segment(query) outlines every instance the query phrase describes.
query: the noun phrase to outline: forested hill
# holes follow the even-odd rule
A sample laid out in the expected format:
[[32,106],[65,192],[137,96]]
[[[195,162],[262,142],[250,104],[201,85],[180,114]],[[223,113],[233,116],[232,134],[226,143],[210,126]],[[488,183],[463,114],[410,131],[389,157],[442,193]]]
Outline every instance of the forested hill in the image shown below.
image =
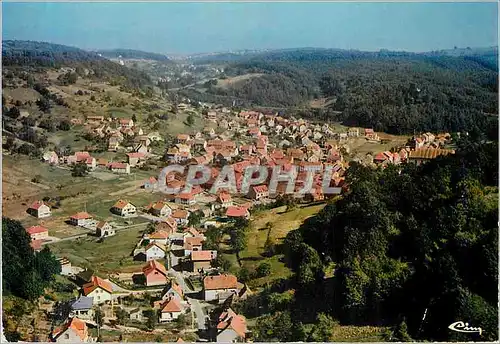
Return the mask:
[[[387,341],[498,341],[498,142],[484,143],[473,140],[458,141],[457,153],[419,166],[412,164],[375,169],[353,163],[347,171],[346,180],[350,189],[342,198],[330,203],[317,215],[308,219],[299,229],[289,232],[283,244],[286,261],[295,273],[291,279],[269,287],[258,297],[245,301],[241,307],[247,316],[258,316],[257,341],[328,341],[338,324],[326,321],[328,316],[344,325],[367,326],[385,326],[391,329],[386,335]],[[448,326],[457,321],[467,322],[472,326],[482,328],[482,335],[449,331]],[[318,337],[317,328],[322,328],[324,334]],[[291,297],[284,299],[290,290],[294,291]]]
[[129,49],[113,49],[111,50],[98,50],[97,53],[105,57],[110,58],[119,58],[120,56],[125,59],[137,59],[152,60],[156,61],[167,62],[171,60],[166,56],[161,54]]
[[422,54],[383,51],[374,52],[349,51],[326,49],[300,49],[262,53],[234,63],[229,63],[225,70],[228,77],[253,73],[262,73],[266,75],[246,79],[227,87],[211,87],[208,91],[216,95],[244,99],[254,105],[281,107],[299,106],[306,108],[309,100],[325,97],[331,100],[330,105],[313,115],[344,122],[349,125],[362,126],[397,134],[418,131],[487,131],[498,119],[485,114],[497,114],[498,102],[498,73],[494,67],[498,63],[491,53],[459,56],[448,56],[437,52]]
[[91,70],[95,78],[103,78],[135,88],[144,88],[152,85],[151,81],[147,74],[118,64],[98,55],[97,53],[89,52],[73,47],[62,45],[42,42],[11,40],[2,41],[2,65],[8,67],[33,68],[58,68],[62,67],[85,68]]

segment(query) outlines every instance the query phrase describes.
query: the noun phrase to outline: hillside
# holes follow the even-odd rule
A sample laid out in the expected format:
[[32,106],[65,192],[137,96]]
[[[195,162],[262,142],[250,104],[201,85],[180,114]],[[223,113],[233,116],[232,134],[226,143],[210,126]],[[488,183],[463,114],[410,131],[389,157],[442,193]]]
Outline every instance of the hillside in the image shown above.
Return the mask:
[[[494,132],[496,119],[483,114],[497,114],[498,100],[498,74],[494,68],[497,60],[490,50],[456,56],[436,52],[421,54],[388,51],[370,52],[307,48],[275,51],[240,56],[239,62],[226,61],[224,75],[229,78],[256,73],[264,74],[259,77],[248,78],[229,87],[199,87],[195,90],[183,90],[182,94],[204,101],[214,100],[231,103],[235,100],[244,106],[295,107],[302,108],[308,116],[340,121],[348,125],[372,127],[376,130],[399,134],[411,134],[415,131],[465,131]],[[327,105],[319,110],[311,111],[308,107],[310,100],[328,98]]]
[[90,74],[97,79],[104,79],[133,88],[144,88],[152,85],[151,81],[148,75],[143,72],[125,67],[100,56],[96,53],[86,51],[73,47],[45,42],[23,41],[18,41],[8,40],[2,42],[2,60],[3,66],[10,67],[18,67],[26,69],[33,68],[51,68],[70,67],[77,68],[81,73]]

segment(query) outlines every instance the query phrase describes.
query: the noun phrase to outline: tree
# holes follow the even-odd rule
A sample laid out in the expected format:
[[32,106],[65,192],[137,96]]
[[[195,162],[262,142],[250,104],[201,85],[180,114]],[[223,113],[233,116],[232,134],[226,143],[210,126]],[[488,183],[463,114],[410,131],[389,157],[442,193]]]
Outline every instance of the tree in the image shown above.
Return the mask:
[[187,116],[186,120],[186,124],[191,127],[192,125],[193,127],[195,120],[194,122],[194,117],[191,113]]
[[61,120],[58,127],[60,129],[58,130],[67,131],[71,129],[71,123],[67,120]]
[[20,110],[18,109],[19,108],[15,106],[11,108],[10,109],[9,111],[4,114],[7,116],[16,119],[20,116]]
[[28,155],[35,155],[37,152],[36,148],[32,145],[25,143],[24,142],[17,150],[17,151],[19,154]]
[[233,229],[230,233],[230,243],[232,250],[236,253],[238,260],[239,258],[239,253],[244,250],[247,246],[247,239],[244,231],[243,230]]
[[333,334],[334,327],[338,325],[330,316],[323,313],[319,313],[317,317],[316,322],[309,336],[308,341],[317,342],[327,342],[331,341],[331,338]]
[[40,110],[41,111],[45,113],[50,113],[52,107],[48,98],[44,97],[42,97],[36,101],[36,103]]
[[133,114],[132,117],[133,122],[136,123],[137,122],[137,118],[135,114]]
[[35,261],[36,269],[40,275],[41,279],[45,282],[49,282],[53,280],[55,275],[61,273],[61,266],[55,256],[53,255],[48,246],[44,246],[42,250],[35,255]]
[[100,336],[100,328],[103,326],[104,322],[104,314],[102,310],[99,306],[97,306],[94,311],[93,320],[97,325],[98,331],[98,336]]
[[129,316],[128,312],[123,309],[124,308],[118,307],[115,312],[116,317],[117,319],[117,323],[121,325],[124,325]]
[[78,163],[74,165],[72,169],[72,176],[75,177],[85,177],[88,173],[88,168],[86,164],[84,163]]
[[271,264],[268,262],[262,262],[257,268],[257,273],[259,277],[264,277],[270,275],[271,271]]
[[177,317],[176,322],[179,329],[183,329],[187,324],[188,320],[185,314],[181,314]]
[[204,215],[203,211],[199,210],[198,211],[192,212],[190,214],[188,219],[189,221],[189,225],[194,226],[195,226],[199,225],[201,221],[204,217]]
[[153,309],[149,309],[144,311],[144,314],[147,320],[146,321],[146,325],[149,330],[154,330],[158,321],[158,317],[156,311]]

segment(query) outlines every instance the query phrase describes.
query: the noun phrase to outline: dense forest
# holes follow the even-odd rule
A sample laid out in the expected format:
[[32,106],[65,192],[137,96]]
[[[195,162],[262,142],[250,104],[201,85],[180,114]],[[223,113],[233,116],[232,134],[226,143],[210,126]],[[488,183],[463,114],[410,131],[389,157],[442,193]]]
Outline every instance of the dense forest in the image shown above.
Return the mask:
[[[348,169],[346,180],[350,185],[348,193],[338,201],[329,204],[316,216],[306,221],[302,227],[289,233],[283,245],[286,259],[295,273],[291,279],[269,288],[257,297],[250,298],[241,305],[241,311],[250,316],[258,316],[256,335],[259,340],[328,340],[329,331],[318,337],[317,328],[334,328],[334,324],[388,326],[387,340],[396,341],[420,340],[439,341],[498,341],[498,142],[484,143],[474,140],[461,140],[456,155],[440,158],[421,166],[409,165],[375,170],[355,163]],[[482,336],[452,332],[447,327],[455,321],[463,321],[483,329]],[[334,266],[334,276],[325,276],[326,266]],[[291,295],[287,290],[295,290]]]
[[307,101],[325,96],[332,101],[322,110],[320,116],[354,126],[372,127],[376,130],[397,134],[427,131],[490,131],[493,135],[497,128],[498,84],[497,62],[491,50],[482,53],[455,56],[437,52],[422,54],[386,52],[382,51],[377,53],[323,49],[303,49],[265,53],[228,64],[224,72],[228,77],[250,73],[264,73],[264,76],[245,79],[227,88],[210,87],[207,91],[219,97],[242,99],[253,105],[280,107],[297,106],[307,108]]
[[47,246],[39,252],[35,253],[32,247],[30,246],[31,240],[30,236],[20,222],[3,217],[2,222],[2,281],[3,295],[12,295],[29,300],[34,300],[43,294],[44,289],[57,273],[61,271],[60,264]]
[[150,87],[152,83],[148,75],[143,72],[125,67],[104,58],[95,53],[88,52],[77,48],[61,45],[43,42],[25,41],[16,41],[8,40],[2,42],[2,65],[8,67],[17,67],[25,69],[30,68],[41,68],[48,67],[52,68],[67,67],[77,68],[81,70],[88,69],[94,74],[87,76],[99,79],[105,79],[134,89]]
[[98,50],[97,53],[105,57],[110,58],[116,58],[121,57],[125,59],[137,59],[152,60],[156,61],[167,62],[171,60],[166,56],[158,53],[146,52],[138,50],[126,49],[112,49],[110,50]]

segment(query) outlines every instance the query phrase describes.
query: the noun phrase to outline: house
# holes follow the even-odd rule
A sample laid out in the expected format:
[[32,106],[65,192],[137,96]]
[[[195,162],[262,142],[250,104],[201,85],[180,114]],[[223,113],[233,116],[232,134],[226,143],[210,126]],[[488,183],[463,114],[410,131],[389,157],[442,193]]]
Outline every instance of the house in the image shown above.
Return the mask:
[[249,190],[248,197],[255,200],[259,200],[264,198],[268,198],[269,194],[269,191],[267,185],[258,185],[256,186],[251,186]]
[[97,167],[106,167],[108,164],[108,160],[103,158],[99,158],[97,161]]
[[93,298],[93,304],[101,304],[108,301],[111,301],[113,289],[111,283],[100,278],[96,276],[92,276],[91,281],[83,286],[83,290],[82,295]]
[[66,257],[62,257],[57,259],[61,267],[61,271],[60,274],[64,276],[69,276],[73,275],[73,271],[71,263]]
[[196,250],[191,252],[191,272],[199,272],[206,271],[211,269],[211,261],[215,259],[218,251],[202,250]]
[[217,120],[217,115],[216,111],[208,111],[206,115],[206,119],[209,121],[216,122]]
[[373,161],[378,164],[385,164],[392,163],[394,162],[394,158],[392,153],[388,151],[384,151],[384,152],[379,153],[374,157]]
[[147,179],[142,186],[143,188],[148,190],[152,190],[158,187],[158,182],[156,178],[155,177],[151,177]]
[[127,163],[113,162],[109,164],[109,168],[110,168],[112,172],[126,174],[130,174],[130,165]]
[[80,296],[80,297],[74,300],[70,304],[70,316],[78,318],[82,320],[93,320],[93,314],[94,316],[93,307],[94,303],[93,302],[93,298],[91,297]]
[[238,342],[245,342],[246,335],[247,331],[247,327],[246,320],[243,316],[237,314],[231,309],[229,308],[221,314],[218,319],[217,328],[217,336],[216,341],[219,342],[231,343]]
[[38,218],[43,218],[52,216],[51,215],[51,211],[50,207],[46,205],[43,201],[35,201],[28,209],[27,211],[29,214]]
[[226,209],[226,211],[225,215],[230,218],[244,218],[248,219],[250,217],[250,213],[246,207],[238,206],[231,206]]
[[171,321],[177,319],[180,315],[184,313],[184,308],[181,304],[179,300],[175,298],[172,298],[165,300],[163,304],[160,307],[158,322],[166,322]]
[[99,221],[96,227],[96,235],[99,237],[107,237],[112,236],[116,234],[116,231],[108,222],[104,221]]
[[92,171],[93,170],[97,167],[97,162],[95,158],[93,157],[88,157],[87,159],[86,157],[85,163],[88,169]]
[[179,286],[176,282],[172,281],[170,287],[162,297],[162,299],[176,298],[177,299],[181,302],[184,298],[184,293],[180,285]]
[[118,149],[121,141],[118,137],[111,136],[108,140],[108,151],[116,152]]
[[145,279],[145,286],[163,285],[167,283],[167,273],[166,269],[164,265],[155,260],[150,260],[142,269]]
[[159,202],[152,203],[147,211],[151,214],[158,217],[167,217],[171,215],[172,214],[172,210],[168,205],[167,203],[162,201],[157,201]]
[[104,122],[104,116],[87,116],[86,118],[88,123],[92,122],[99,123]]
[[150,261],[158,259],[162,259],[165,258],[166,248],[163,244],[156,241],[152,241],[154,242],[151,242],[146,246],[145,251],[146,261]]
[[217,197],[216,201],[222,208],[226,208],[231,206],[233,205],[233,201],[231,196],[229,193],[225,192],[221,192]]
[[48,163],[52,165],[58,165],[59,163],[59,156],[53,151],[49,151],[44,154],[42,158],[44,162]]
[[89,342],[91,341],[89,335],[87,326],[85,322],[75,317],[69,319],[63,326],[54,330],[51,334],[51,339],[53,342],[64,343],[78,343]]
[[113,206],[110,210],[113,213],[122,216],[128,216],[135,215],[137,210],[135,206],[129,202],[122,200],[118,200]]
[[173,230],[167,230],[169,231],[161,230],[157,230],[150,234],[145,234],[143,238],[149,241],[149,243],[158,243],[162,245],[167,245],[169,236],[173,233]]
[[186,237],[184,240],[184,254],[185,256],[189,255],[194,251],[198,251],[202,250],[202,246],[203,238],[199,237]]
[[134,167],[145,160],[145,153],[141,152],[134,152],[130,153],[127,153],[128,161],[128,165],[129,163],[130,167]]
[[189,221],[189,212],[186,210],[178,209],[174,211],[173,212],[171,216],[176,222],[178,225],[183,226],[188,225]]
[[179,193],[181,194],[177,194],[175,198],[175,203],[185,205],[194,205],[196,202],[195,196],[191,193]]
[[131,129],[134,125],[134,121],[131,119],[124,118],[119,120],[119,124],[122,129]]
[[419,165],[426,162],[436,158],[439,156],[445,156],[456,153],[454,150],[443,149],[427,148],[420,148],[410,152],[408,157],[408,161]]
[[238,282],[236,276],[229,274],[221,274],[223,275],[208,276],[204,278],[203,282],[203,286],[204,300],[206,301],[221,300],[226,299],[233,294],[237,294],[238,290]]
[[48,229],[44,227],[37,225],[36,226],[32,226],[27,229],[27,231],[30,236],[31,240],[43,240],[48,239]]
[[176,138],[176,143],[183,144],[185,144],[191,139],[189,135],[185,134],[178,134]]
[[129,311],[129,318],[130,320],[134,320],[140,322],[142,322],[144,317],[143,316],[143,310],[139,309],[141,308],[136,308]]
[[89,214],[86,212],[79,212],[72,216],[71,216],[69,221],[70,223],[71,224],[75,226],[83,226],[87,225],[93,221],[93,217]]

